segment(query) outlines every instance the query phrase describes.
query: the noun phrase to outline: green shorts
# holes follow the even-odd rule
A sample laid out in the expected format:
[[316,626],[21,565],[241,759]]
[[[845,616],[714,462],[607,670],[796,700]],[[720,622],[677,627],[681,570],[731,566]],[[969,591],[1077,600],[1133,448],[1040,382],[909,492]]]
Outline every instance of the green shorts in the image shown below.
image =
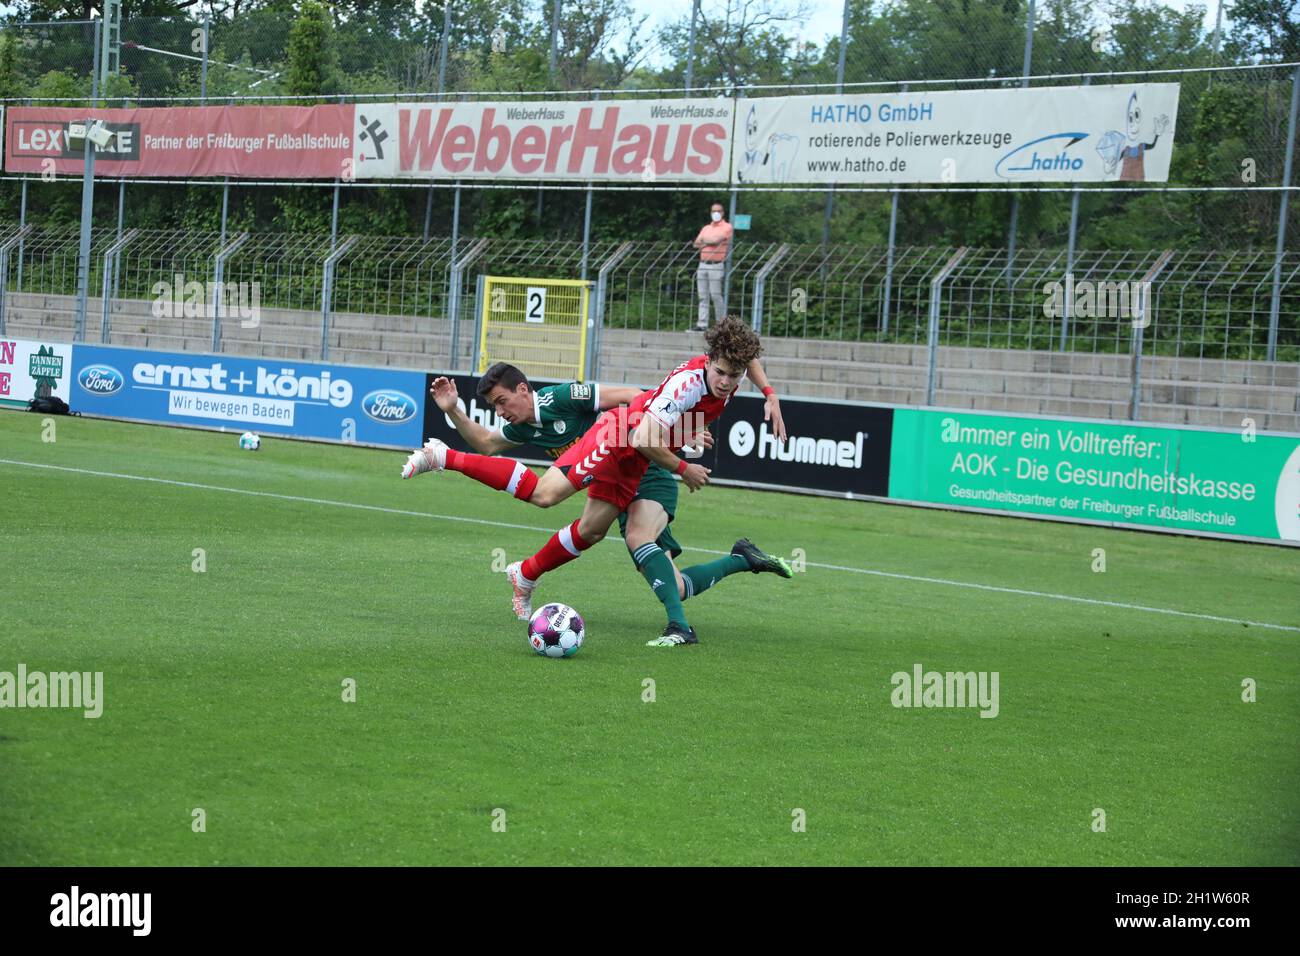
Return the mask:
[[[673,559],[682,554],[682,548],[671,533],[671,523],[674,517],[678,498],[678,483],[668,471],[660,466],[652,463],[646,471],[639,484],[633,501],[643,499],[657,502],[662,506],[667,514],[669,523],[656,541],[659,547]],[[626,536],[627,512],[621,512],[618,517],[621,535]]]

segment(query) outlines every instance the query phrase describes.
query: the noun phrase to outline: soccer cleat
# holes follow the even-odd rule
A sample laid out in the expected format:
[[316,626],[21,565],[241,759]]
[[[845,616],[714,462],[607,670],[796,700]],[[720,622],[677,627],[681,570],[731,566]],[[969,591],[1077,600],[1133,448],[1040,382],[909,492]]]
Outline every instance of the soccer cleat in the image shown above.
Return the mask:
[[526,584],[523,579],[521,568],[523,562],[516,562],[511,564],[506,568],[505,573],[513,588],[512,604],[513,610],[519,620],[528,622],[532,616],[531,596],[536,584]]
[[445,443],[435,438],[430,438],[425,444],[423,448],[412,453],[408,458],[402,470],[402,478],[407,479],[429,471],[441,471],[445,467],[447,447]]
[[785,578],[793,578],[793,571],[788,562],[783,558],[769,555],[759,549],[747,539],[743,538],[736,541],[730,554],[743,556],[749,565],[749,570],[753,573],[771,572],[776,573]]
[[683,628],[674,622],[670,622],[660,637],[648,642],[646,646],[657,647],[668,647],[689,644],[698,644],[699,640],[693,628]]

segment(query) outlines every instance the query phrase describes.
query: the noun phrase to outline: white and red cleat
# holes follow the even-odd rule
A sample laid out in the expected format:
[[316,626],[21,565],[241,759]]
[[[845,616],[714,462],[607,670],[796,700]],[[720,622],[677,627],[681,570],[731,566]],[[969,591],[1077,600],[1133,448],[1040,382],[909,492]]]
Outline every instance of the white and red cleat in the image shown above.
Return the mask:
[[522,562],[516,562],[511,564],[505,569],[505,573],[513,588],[512,607],[518,619],[522,621],[530,621],[532,613],[531,595],[536,585],[522,576]]
[[445,443],[435,438],[430,438],[425,444],[423,448],[412,453],[405,462],[402,472],[402,478],[407,479],[429,471],[441,471],[445,467],[447,447]]

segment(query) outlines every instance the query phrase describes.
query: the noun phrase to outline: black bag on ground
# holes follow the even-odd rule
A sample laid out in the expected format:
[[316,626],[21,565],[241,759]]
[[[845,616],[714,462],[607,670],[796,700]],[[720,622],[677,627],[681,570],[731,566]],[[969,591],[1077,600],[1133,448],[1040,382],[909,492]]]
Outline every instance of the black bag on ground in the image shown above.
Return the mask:
[[29,402],[29,411],[43,414],[66,415],[70,414],[70,407],[65,401],[57,396],[50,395],[33,398]]

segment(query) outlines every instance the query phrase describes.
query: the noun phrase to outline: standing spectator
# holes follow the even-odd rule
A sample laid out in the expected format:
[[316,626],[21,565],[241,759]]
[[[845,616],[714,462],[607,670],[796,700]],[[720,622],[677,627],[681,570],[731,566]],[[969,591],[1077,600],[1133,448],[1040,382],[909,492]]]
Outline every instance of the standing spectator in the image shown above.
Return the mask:
[[733,232],[733,226],[724,219],[724,206],[719,202],[714,202],[711,208],[711,222],[701,228],[693,244],[700,252],[700,261],[697,276],[697,284],[700,302],[696,329],[707,330],[709,326],[709,302],[712,298],[718,322],[724,317],[723,282],[726,257]]

